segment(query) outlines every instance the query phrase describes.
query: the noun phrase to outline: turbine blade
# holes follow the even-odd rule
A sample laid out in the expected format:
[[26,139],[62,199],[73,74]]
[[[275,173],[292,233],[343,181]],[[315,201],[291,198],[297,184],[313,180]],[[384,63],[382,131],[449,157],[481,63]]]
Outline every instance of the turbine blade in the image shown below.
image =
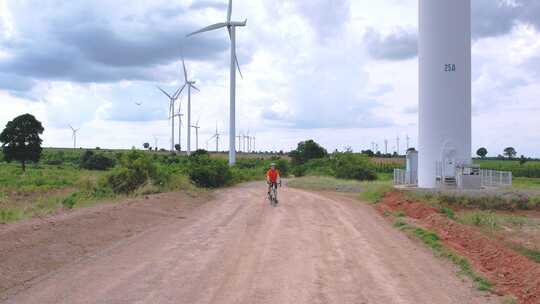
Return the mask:
[[217,23],[203,28],[199,30],[186,35],[186,37],[188,37],[201,33],[218,29],[227,26],[227,23]]
[[196,90],[200,92],[200,90],[194,85],[190,84],[191,87]]
[[162,87],[157,86],[158,89],[170,99],[172,99],[172,97],[165,91],[161,88]]
[[229,0],[228,10],[227,15],[227,22],[230,22],[231,21],[232,9],[232,0]]
[[187,72],[184,59],[183,55],[181,55],[182,62],[184,75],[185,78],[185,82],[189,81],[188,80],[187,76]]
[[186,85],[185,83],[177,92],[176,96],[174,96],[175,99],[179,98],[178,97],[182,92]]
[[[236,66],[242,79],[243,79],[243,75],[241,71],[240,67],[236,53],[236,48],[234,51],[234,57]],[[229,37],[232,41],[231,33],[231,29],[229,27],[228,29]]]

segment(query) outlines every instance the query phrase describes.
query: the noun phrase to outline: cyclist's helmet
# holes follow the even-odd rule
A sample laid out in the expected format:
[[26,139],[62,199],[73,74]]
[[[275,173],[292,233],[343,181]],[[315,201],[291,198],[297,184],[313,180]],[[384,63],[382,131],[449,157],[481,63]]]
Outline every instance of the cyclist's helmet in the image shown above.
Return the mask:
[[271,163],[270,166],[270,167],[274,167],[275,169],[276,165],[275,163]]

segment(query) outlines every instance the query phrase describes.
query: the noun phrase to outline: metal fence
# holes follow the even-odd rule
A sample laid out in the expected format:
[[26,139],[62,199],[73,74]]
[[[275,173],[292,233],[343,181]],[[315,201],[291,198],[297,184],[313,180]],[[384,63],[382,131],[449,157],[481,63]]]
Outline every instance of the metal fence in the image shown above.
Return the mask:
[[406,170],[402,169],[394,169],[393,177],[393,181],[394,185],[411,185],[409,176]]
[[482,186],[489,187],[495,187],[512,186],[512,172],[504,171],[498,171],[481,169],[480,171],[482,182]]
[[[480,170],[481,180],[481,185],[484,187],[503,187],[512,186],[512,172],[488,170],[484,169]],[[393,177],[393,181],[394,185],[415,185],[417,181],[412,181],[409,175],[406,170],[402,169],[394,169]]]

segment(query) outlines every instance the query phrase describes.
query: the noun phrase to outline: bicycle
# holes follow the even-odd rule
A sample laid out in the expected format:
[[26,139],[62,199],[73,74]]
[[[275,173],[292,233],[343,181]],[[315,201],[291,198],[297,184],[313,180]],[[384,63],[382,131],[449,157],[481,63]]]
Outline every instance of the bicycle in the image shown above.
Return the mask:
[[[277,183],[273,182],[272,184],[271,182],[271,188],[269,194],[268,192],[268,197],[271,206],[276,207],[279,202],[277,196]],[[281,187],[281,183],[280,181],[280,185]]]

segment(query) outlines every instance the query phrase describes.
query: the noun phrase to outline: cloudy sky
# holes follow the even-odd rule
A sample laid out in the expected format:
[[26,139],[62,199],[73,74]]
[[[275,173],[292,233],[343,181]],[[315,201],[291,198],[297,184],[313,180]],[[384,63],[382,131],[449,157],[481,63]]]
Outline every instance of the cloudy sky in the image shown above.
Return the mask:
[[[22,113],[32,113],[43,123],[46,130],[43,136],[45,146],[66,147],[72,145],[69,123],[79,129],[78,145],[85,147],[127,148],[158,139],[159,147],[169,147],[168,101],[154,86],[158,84],[171,91],[181,83],[180,52],[184,52],[189,73],[202,91],[192,96],[192,116],[194,121],[201,120],[200,147],[204,148],[207,140],[218,125],[224,144],[227,139],[229,41],[225,29],[186,39],[185,34],[209,24],[224,21],[226,14],[226,0],[147,0],[120,1],[78,0],[0,0],[0,126]],[[239,131],[256,135],[257,150],[290,150],[300,140],[313,138],[331,150],[349,146],[356,150],[370,148],[373,141],[384,151],[384,138],[389,139],[388,150],[394,149],[399,135],[403,150],[407,134],[413,147],[417,141],[418,66],[417,53],[417,0],[234,0],[233,19],[248,19],[248,27],[237,29],[237,51],[244,79],[237,79],[237,123]],[[492,155],[500,154],[505,146],[514,146],[519,154],[540,157],[540,2],[536,0],[473,0],[473,147],[486,146]],[[186,99],[181,99],[184,111]],[[182,139],[185,148],[185,132]]]

